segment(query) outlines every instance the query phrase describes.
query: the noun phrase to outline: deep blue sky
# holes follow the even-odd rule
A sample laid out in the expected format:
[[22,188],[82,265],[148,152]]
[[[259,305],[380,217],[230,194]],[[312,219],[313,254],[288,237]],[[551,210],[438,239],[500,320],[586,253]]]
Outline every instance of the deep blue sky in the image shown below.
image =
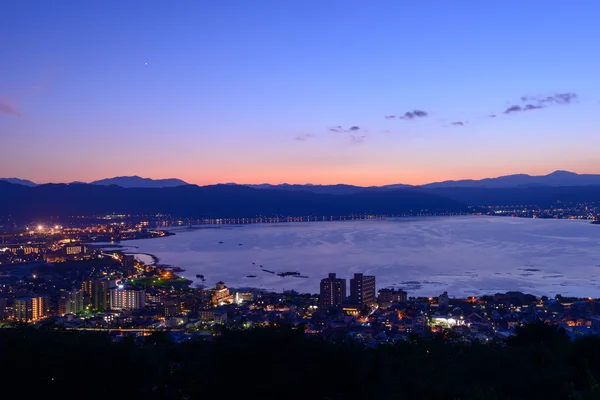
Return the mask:
[[[560,168],[585,173],[600,173],[600,25],[600,1],[417,1],[226,1],[37,1],[11,0],[4,2],[0,16],[0,122],[3,152],[0,162],[0,176],[16,176],[37,181],[88,181],[109,176],[134,174],[156,178],[177,177],[199,184],[223,182],[256,183],[264,182],[381,184],[390,183],[423,183],[436,180],[485,177],[521,172],[541,175]],[[510,106],[543,108],[503,114]],[[425,111],[426,117],[397,118],[415,110]]]

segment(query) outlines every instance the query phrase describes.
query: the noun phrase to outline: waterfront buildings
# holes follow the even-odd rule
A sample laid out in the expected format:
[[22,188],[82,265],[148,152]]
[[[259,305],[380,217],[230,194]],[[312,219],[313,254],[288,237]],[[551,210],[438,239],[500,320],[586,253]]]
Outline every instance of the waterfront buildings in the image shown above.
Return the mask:
[[14,318],[19,321],[28,322],[34,322],[49,316],[50,312],[50,308],[49,299],[44,296],[29,296],[15,299],[13,307],[14,311]]
[[110,306],[111,310],[135,310],[144,308],[146,295],[144,289],[118,287],[110,289]]
[[353,278],[350,279],[350,300],[352,304],[371,306],[376,304],[376,295],[375,276],[368,276],[361,273],[355,273]]
[[214,306],[233,303],[234,299],[232,294],[230,292],[229,288],[220,280],[216,285],[214,289],[208,290],[207,293],[210,297],[210,303]]
[[82,313],[85,309],[84,302],[84,293],[82,290],[74,289],[75,290],[68,291],[61,293],[60,298],[58,304],[58,313],[62,316],[68,314],[78,314]]
[[320,287],[321,305],[325,308],[337,307],[346,301],[346,279],[337,278],[335,273],[330,273],[328,278],[322,279],[320,283]]
[[110,309],[110,296],[109,294],[111,289],[116,287],[116,283],[114,280],[102,279],[97,280],[88,280],[83,282],[81,288],[89,297],[89,302],[93,310],[98,311],[104,311]]
[[378,293],[378,300],[380,304],[402,303],[407,301],[408,297],[407,292],[401,289],[397,290],[390,288],[381,289]]

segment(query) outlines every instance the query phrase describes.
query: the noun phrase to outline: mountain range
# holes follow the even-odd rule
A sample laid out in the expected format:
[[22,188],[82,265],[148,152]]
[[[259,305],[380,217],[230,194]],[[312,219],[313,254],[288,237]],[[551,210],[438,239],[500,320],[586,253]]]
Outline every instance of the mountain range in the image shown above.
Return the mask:
[[114,185],[107,186],[90,184],[46,184],[32,187],[0,181],[0,211],[4,216],[9,215],[22,218],[36,218],[52,216],[87,215],[98,215],[111,213],[144,214],[164,213],[182,217],[203,218],[223,218],[309,216],[346,216],[356,214],[398,214],[423,212],[469,212],[466,204],[414,188],[385,191],[365,191],[357,193],[339,195],[321,194],[304,191],[291,191],[272,189],[257,189],[239,185],[225,185],[203,186],[189,185],[165,188],[125,188]]
[[184,185],[188,185],[188,183],[180,179],[171,178],[167,179],[158,179],[144,178],[137,176],[122,176],[120,177],[116,177],[99,180],[91,182],[91,184],[105,186],[114,185],[126,188],[156,188],[175,187]]
[[[126,188],[156,188],[173,187],[185,185],[188,185],[188,183],[180,179],[171,178],[167,179],[158,179],[144,178],[137,176],[122,176],[118,177],[108,178],[91,182],[88,184],[106,186],[114,185]],[[39,185],[31,181],[17,178],[0,178],[1,181],[33,187]],[[68,184],[87,184],[84,182],[75,181]]]
[[114,213],[147,214],[161,213],[194,218],[233,218],[305,216],[346,216],[356,214],[381,214],[458,213],[482,210],[487,206],[520,205],[547,207],[559,202],[568,203],[598,202],[600,198],[600,175],[582,175],[561,171],[549,175],[541,177],[518,175],[476,181],[464,181],[437,183],[419,186],[395,185],[376,187],[363,187],[348,185],[249,185],[223,184],[207,186],[191,185],[176,179],[154,180],[137,177],[121,177],[89,183],[51,184],[36,185],[32,182],[16,179],[0,180],[0,216],[10,215],[21,218],[34,218],[52,216],[86,215]]
[[0,178],[0,181],[4,181],[9,183],[22,185],[25,186],[34,187],[32,186],[37,186],[37,184],[31,181],[17,178]]
[[[559,170],[547,175],[537,176],[522,174],[517,174],[477,180],[452,180],[440,182],[435,182],[417,186],[401,184],[396,184],[380,186],[372,186],[366,187],[342,184],[329,185],[297,184],[248,184],[243,186],[262,189],[276,189],[290,191],[307,191],[322,194],[349,194],[361,192],[367,190],[393,190],[412,187],[433,188],[513,188],[543,186],[551,187],[600,185],[600,174],[580,174]],[[180,179],[153,179],[136,176],[119,176],[90,182],[90,184],[107,186],[114,185],[126,188],[161,188],[188,185],[188,183]],[[15,178],[0,178],[0,180],[27,186],[37,186],[32,181]]]

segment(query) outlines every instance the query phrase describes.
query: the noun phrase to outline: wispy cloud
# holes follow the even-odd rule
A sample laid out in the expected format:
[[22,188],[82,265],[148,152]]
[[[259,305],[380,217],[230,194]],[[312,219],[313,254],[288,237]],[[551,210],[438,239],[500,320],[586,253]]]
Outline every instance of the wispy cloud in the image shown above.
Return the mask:
[[352,127],[346,129],[341,126],[336,126],[327,128],[329,132],[341,133],[347,133],[363,131],[359,126],[350,126]]
[[403,115],[398,118],[403,119],[407,119],[411,120],[417,118],[423,118],[428,116],[428,113],[424,111],[420,110],[414,110],[411,112],[407,112]]
[[294,140],[299,141],[305,141],[310,139],[314,137],[314,135],[310,134],[303,134],[295,137]]
[[14,116],[21,116],[21,114],[16,107],[16,106],[7,100],[0,98],[0,114],[2,114]]
[[350,134],[349,136],[352,144],[359,144],[364,142],[367,136],[365,135],[358,135]]
[[495,114],[491,114],[487,116],[490,118],[495,118],[498,116]]
[[428,114],[426,111],[415,109],[416,110],[406,112],[403,114],[398,116],[394,115],[388,115],[383,118],[389,119],[393,119],[395,118],[407,120],[411,120],[417,118],[423,118],[428,116]]
[[504,112],[504,114],[509,114],[517,112],[521,112],[535,110],[545,108],[554,105],[561,105],[570,104],[576,101],[578,97],[577,93],[568,92],[566,93],[557,93],[552,95],[540,96],[542,95],[534,96],[521,96],[520,99],[523,102],[529,103],[523,106],[519,105],[513,105],[507,108]]
[[347,134],[349,139],[352,144],[356,144],[364,142],[367,137],[369,131],[355,125],[348,128],[343,127],[338,125],[339,126],[327,127],[328,131],[336,133],[343,133]]
[[576,93],[568,92],[566,93],[558,93],[553,95],[547,96],[523,96],[519,99],[524,102],[536,102],[539,104],[569,104],[577,100],[578,96]]
[[524,106],[516,105],[515,105],[508,107],[504,112],[504,114],[509,114],[517,112],[521,112],[534,110],[544,108],[544,106],[542,105],[538,105],[528,104]]
[[464,121],[456,121],[451,123],[452,126],[463,126],[467,123],[466,121],[462,122]]

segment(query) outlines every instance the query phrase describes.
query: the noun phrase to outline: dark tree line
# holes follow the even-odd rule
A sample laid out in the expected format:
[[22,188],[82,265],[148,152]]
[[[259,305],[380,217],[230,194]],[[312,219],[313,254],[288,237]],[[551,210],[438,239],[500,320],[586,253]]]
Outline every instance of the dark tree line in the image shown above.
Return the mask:
[[533,324],[518,329],[517,335],[504,343],[494,342],[490,344],[450,342],[438,334],[423,338],[415,337],[399,344],[368,349],[352,343],[340,343],[304,338],[302,332],[285,327],[256,329],[247,331],[229,331],[212,341],[189,341],[175,345],[167,333],[156,333],[141,340],[128,337],[116,344],[105,334],[88,332],[82,333],[30,328],[0,329],[0,372],[4,389],[24,398],[94,398],[199,399],[211,396],[274,399],[514,399],[600,399],[600,337],[592,336],[570,341],[564,331],[542,324]]

